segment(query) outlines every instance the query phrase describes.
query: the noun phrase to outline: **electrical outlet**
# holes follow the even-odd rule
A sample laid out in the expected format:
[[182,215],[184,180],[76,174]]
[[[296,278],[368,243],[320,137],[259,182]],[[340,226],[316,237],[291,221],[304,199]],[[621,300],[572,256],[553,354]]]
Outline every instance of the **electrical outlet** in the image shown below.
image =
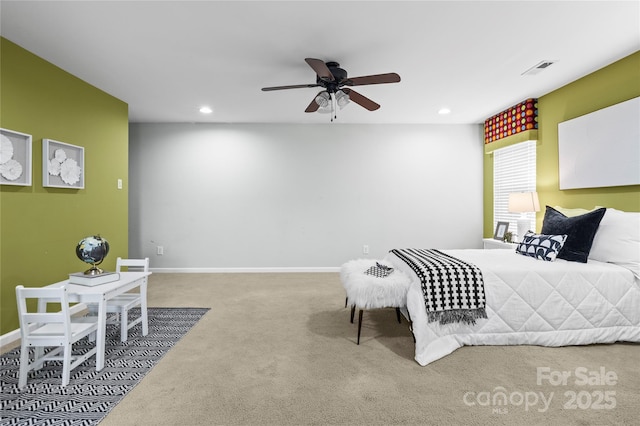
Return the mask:
[[119,189],[119,190],[123,188],[123,183],[122,179],[117,179],[117,189]]
[[369,246],[367,245],[363,245],[363,251],[362,249],[363,254],[369,254]]
[[157,255],[162,255],[164,254],[164,250],[163,246],[157,246]]

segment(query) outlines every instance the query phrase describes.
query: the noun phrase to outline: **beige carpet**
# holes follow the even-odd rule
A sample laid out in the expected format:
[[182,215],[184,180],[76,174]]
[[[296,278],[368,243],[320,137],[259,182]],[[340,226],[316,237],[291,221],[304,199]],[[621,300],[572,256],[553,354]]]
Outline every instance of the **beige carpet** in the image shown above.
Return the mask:
[[[640,346],[632,344],[601,345],[586,347],[548,348],[523,346],[503,347],[465,347],[423,368],[413,360],[413,342],[406,323],[398,324],[393,309],[365,312],[361,344],[355,345],[357,325],[349,323],[349,310],[344,308],[344,294],[337,274],[313,274],[153,274],[150,281],[149,305],[161,307],[209,307],[213,308],[106,418],[100,426],[145,425],[350,425],[438,424],[483,425],[571,425],[638,424],[640,416]],[[614,384],[578,386],[574,371],[582,367],[592,373],[602,368],[618,377]],[[553,376],[562,371],[572,372],[566,385],[536,384],[537,367],[548,367]],[[502,391],[507,393],[507,405],[493,405],[492,400]],[[540,394],[551,401],[546,411]],[[563,407],[572,404],[572,394],[577,397],[573,409]]]

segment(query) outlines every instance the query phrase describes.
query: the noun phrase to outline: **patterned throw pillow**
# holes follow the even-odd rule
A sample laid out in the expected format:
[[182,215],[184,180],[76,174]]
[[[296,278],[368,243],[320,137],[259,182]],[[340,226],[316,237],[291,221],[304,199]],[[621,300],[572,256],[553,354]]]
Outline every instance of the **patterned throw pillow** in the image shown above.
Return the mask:
[[364,273],[370,275],[380,278],[382,278],[386,277],[391,274],[394,270],[393,268],[379,263],[380,262],[376,262],[376,265],[371,267],[367,269]]
[[567,235],[553,235],[535,234],[531,231],[527,231],[522,242],[517,245],[516,252],[521,254],[545,261],[554,261],[562,248],[567,238]]

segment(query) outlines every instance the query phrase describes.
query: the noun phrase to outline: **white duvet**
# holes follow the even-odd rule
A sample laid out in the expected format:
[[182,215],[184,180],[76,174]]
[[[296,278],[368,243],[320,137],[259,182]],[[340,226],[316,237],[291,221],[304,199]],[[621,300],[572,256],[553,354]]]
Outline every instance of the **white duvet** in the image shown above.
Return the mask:
[[441,325],[427,320],[424,298],[418,277],[403,261],[390,253],[386,259],[408,275],[412,280],[407,296],[407,308],[411,318],[416,342],[415,359],[421,365],[426,365],[447,355],[464,345],[518,345],[522,344],[548,346],[580,345],[621,341],[640,342],[640,283],[628,269],[616,265],[589,260],[586,264],[561,260],[547,262],[524,256],[509,250],[446,250],[442,251],[476,265],[482,270],[485,286],[487,319],[481,319],[472,326],[460,324]]

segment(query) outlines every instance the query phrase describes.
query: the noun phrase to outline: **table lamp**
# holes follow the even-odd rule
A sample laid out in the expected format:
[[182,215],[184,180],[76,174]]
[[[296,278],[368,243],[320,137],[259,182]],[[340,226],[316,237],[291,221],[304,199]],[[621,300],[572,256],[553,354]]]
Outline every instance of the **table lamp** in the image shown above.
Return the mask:
[[520,217],[517,221],[517,234],[518,242],[522,242],[527,231],[530,230],[530,220],[527,218],[525,213],[532,212],[536,212],[540,211],[540,207],[537,192],[518,192],[518,193],[509,193],[509,200],[508,211],[512,213],[521,213]]

